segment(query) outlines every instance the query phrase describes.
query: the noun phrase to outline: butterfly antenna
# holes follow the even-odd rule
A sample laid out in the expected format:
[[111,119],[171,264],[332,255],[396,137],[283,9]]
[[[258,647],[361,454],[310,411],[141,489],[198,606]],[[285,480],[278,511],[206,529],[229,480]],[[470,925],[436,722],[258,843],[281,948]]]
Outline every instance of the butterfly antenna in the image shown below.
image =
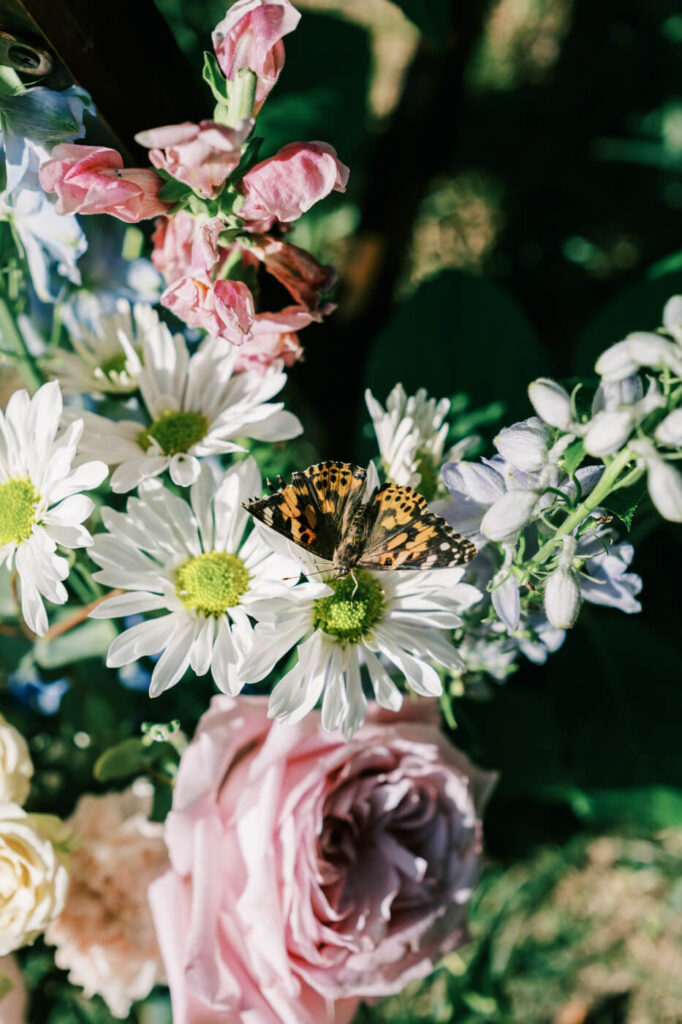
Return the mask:
[[323,569],[308,571],[303,571],[297,576],[284,577],[281,581],[288,581],[294,579],[298,579],[300,575],[310,576],[313,575],[322,574],[330,571],[330,568],[321,568]]
[[350,575],[354,582],[354,587],[353,591],[351,595],[350,601],[351,609],[353,606],[354,598],[358,588],[359,582],[355,576],[354,572],[355,571],[351,570]]

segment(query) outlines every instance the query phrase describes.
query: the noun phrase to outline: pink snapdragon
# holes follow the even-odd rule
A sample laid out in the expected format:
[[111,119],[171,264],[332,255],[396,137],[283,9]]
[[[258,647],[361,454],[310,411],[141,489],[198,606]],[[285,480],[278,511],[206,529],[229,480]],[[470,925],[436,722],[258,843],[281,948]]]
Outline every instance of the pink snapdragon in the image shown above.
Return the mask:
[[212,198],[238,164],[241,157],[241,147],[253,128],[253,119],[244,118],[233,128],[211,121],[201,121],[198,125],[189,122],[155,128],[138,133],[135,138],[139,144],[150,149],[149,158],[154,167],[164,170],[176,179],[184,183],[205,198]]
[[334,191],[345,192],[350,170],[338,158],[335,150],[332,146],[322,142],[297,142],[286,145],[274,156],[254,166],[242,179],[241,189],[245,197],[244,204],[236,213],[242,220],[260,222],[273,218],[284,223],[296,220],[316,203]]
[[300,15],[288,0],[238,0],[228,11],[225,17],[216,27],[212,35],[213,44],[220,67],[229,81],[234,80],[241,69],[249,68],[257,75],[254,114],[258,112],[278,78],[284,64],[285,54],[282,37],[295,29],[300,19]]
[[211,336],[222,338],[234,345],[240,345],[251,339],[255,312],[252,293],[243,282],[227,280],[212,281],[205,270],[197,270],[179,279],[169,286],[161,296],[161,303],[192,327],[204,328]]
[[214,698],[181,762],[166,831],[172,869],[150,886],[150,900],[171,991],[175,1024],[202,1022],[327,1024],[350,1020],[357,997],[379,997],[400,991],[408,981],[428,974],[441,957],[465,939],[466,906],[478,874],[481,852],[481,811],[495,777],[476,768],[440,734],[437,712],[418,705],[389,716],[375,706],[351,742],[323,730],[319,711],[293,726],[269,721],[266,698]]
[[106,213],[126,222],[133,223],[165,213],[170,207],[157,196],[164,182],[153,169],[124,168],[123,159],[116,150],[105,147],[61,143],[53,149],[50,158],[40,167],[40,183],[45,191],[57,193],[56,211],[60,214],[89,214]]
[[151,257],[153,265],[163,277],[166,284],[171,284],[179,278],[189,274],[191,269],[191,257],[196,231],[196,217],[184,210],[179,210],[174,216],[161,218],[156,222],[156,226],[152,239],[154,248]]
[[263,375],[274,362],[281,362],[285,367],[290,367],[303,356],[303,349],[295,332],[277,330],[278,325],[270,320],[268,314],[261,314],[256,316],[253,327],[253,337],[239,348],[235,364],[235,372],[243,372],[249,370],[257,370]]

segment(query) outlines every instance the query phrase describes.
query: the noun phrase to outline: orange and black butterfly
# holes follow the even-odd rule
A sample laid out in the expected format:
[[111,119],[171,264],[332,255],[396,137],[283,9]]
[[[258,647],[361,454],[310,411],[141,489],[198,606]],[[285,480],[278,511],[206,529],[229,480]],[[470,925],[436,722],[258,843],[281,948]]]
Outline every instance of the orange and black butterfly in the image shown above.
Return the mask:
[[350,463],[325,461],[293,474],[291,484],[278,477],[275,485],[267,481],[271,494],[265,498],[248,501],[244,506],[255,518],[315,556],[331,561],[338,577],[347,576],[354,568],[373,570],[425,570],[455,566],[469,561],[476,555],[476,548],[469,540],[455,532],[445,520],[428,510],[425,499],[411,487],[384,484],[365,497],[367,471]]

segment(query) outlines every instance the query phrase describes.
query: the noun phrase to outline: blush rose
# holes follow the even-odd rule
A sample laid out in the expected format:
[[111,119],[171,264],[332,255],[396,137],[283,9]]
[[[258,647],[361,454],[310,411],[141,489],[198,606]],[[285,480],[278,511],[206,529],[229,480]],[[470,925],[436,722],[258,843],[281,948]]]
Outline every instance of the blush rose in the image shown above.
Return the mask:
[[270,722],[265,698],[215,697],[182,759],[166,834],[172,869],[150,887],[150,899],[171,989],[175,1024],[221,1021],[298,1024],[349,1021],[358,999],[397,993],[410,980],[428,974],[441,956],[464,940],[466,906],[478,874],[481,849],[481,810],[494,776],[477,769],[440,734],[436,718],[419,708],[387,718],[375,709],[349,744],[322,729],[318,712],[294,726]]

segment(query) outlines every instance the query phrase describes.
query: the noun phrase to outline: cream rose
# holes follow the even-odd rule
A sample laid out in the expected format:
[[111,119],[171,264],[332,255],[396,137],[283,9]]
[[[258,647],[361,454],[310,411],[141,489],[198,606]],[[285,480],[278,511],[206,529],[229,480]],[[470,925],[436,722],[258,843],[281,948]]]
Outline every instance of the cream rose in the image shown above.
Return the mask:
[[127,1019],[132,1002],[145,998],[156,984],[165,979],[147,897],[147,885],[169,866],[162,824],[149,821],[152,799],[152,786],[141,778],[129,789],[121,793],[82,796],[68,823],[79,843],[72,857],[70,886],[64,911],[48,928],[45,941],[56,946],[55,961],[58,966],[69,971],[69,981],[83,987],[85,997],[101,995],[115,1018]]
[[28,814],[15,803],[0,804],[0,956],[31,943],[63,909],[68,885],[67,856],[65,849],[66,831],[62,821],[50,815]]
[[16,803],[22,806],[29,795],[30,787],[30,780],[33,774],[33,766],[26,741],[19,731],[0,714],[0,803]]

